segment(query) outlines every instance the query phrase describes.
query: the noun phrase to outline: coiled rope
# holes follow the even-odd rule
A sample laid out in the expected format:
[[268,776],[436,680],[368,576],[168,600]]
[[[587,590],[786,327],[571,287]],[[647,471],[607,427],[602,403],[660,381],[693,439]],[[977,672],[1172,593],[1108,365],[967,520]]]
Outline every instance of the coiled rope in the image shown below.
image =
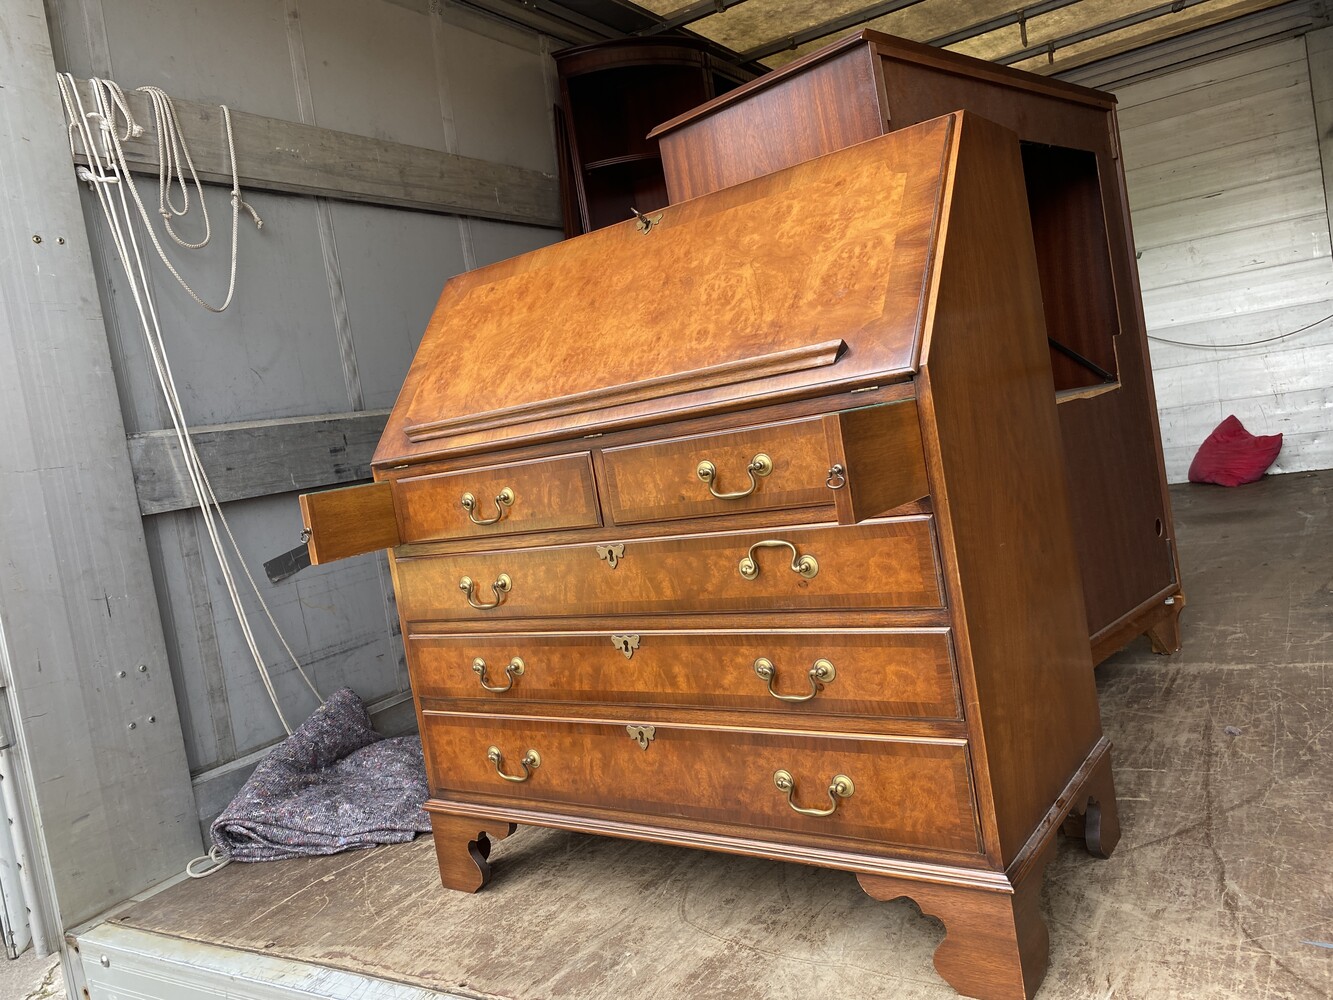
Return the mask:
[[[72,156],[83,155],[89,164],[77,172],[96,194],[126,276],[139,315],[141,327],[211,545],[217,559],[232,607],[265,689],[286,733],[292,733],[241,598],[232,555],[274,632],[304,682],[322,705],[323,699],[283,635],[245,562],[193,442],[168,358],[148,272],[135,231],[130,202],[136,207],[144,230],[164,265],[195,302],[210,312],[221,313],[234,297],[238,250],[238,220],[243,207],[260,229],[260,215],[241,197],[229,108],[220,106],[232,172],[232,244],[228,290],[220,307],[205,302],[179,274],[155,233],[152,220],[138,192],[124,151],[124,142],[143,134],[143,128],[133,117],[121,87],[112,80],[92,79],[95,110],[87,111],[73,75],[65,73],[57,77],[65,113]],[[156,87],[142,87],[152,105],[159,150],[159,214],[171,239],[184,249],[200,249],[209,243],[211,232],[202,190],[170,97]],[[172,228],[171,219],[189,213],[189,193],[182,166],[188,170],[204,215],[204,237],[197,244],[184,241]],[[170,196],[173,178],[183,192],[179,208]]]

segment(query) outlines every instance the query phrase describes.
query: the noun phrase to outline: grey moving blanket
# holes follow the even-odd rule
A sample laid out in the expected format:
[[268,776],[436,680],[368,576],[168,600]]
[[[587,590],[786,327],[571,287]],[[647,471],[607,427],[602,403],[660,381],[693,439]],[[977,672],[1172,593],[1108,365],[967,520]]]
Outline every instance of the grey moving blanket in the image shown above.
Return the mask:
[[428,795],[420,736],[384,738],[373,730],[365,705],[352,690],[340,688],[291,735],[264,758],[238,794],[210,827],[214,844],[233,861],[270,861],[306,855],[320,855],[381,844],[410,841],[417,833],[431,830],[422,805]]

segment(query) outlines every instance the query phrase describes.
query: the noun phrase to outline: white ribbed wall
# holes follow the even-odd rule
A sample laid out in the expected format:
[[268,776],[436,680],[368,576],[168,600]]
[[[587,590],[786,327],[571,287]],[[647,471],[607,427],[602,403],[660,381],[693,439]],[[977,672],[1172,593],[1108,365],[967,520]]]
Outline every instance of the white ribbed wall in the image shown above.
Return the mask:
[[[1236,344],[1276,336],[1333,313],[1333,272],[1329,220],[1305,37],[1277,42],[1118,88],[1124,156],[1149,336],[1214,345]],[[1274,473],[1333,467],[1333,321],[1277,343],[1233,350],[1200,350],[1152,341],[1151,351],[1169,480],[1182,482],[1199,443],[1224,416],[1234,413],[1253,433],[1286,435]]]

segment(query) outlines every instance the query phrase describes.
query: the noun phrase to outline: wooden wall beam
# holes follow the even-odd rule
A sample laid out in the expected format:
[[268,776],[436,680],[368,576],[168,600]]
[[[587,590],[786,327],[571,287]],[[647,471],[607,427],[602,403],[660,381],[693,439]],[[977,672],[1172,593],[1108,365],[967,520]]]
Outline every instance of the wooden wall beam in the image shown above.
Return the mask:
[[[296,193],[557,228],[563,224],[555,175],[529,169],[231,110],[241,188]],[[230,163],[219,106],[175,100],[179,122],[201,180],[231,185]],[[144,135],[124,143],[127,159],[133,171],[156,175],[158,168],[157,142],[147,95],[130,92],[127,96],[135,119],[144,126]],[[86,107],[91,107],[91,83],[78,81]]]
[[[195,445],[220,502],[316,488],[370,479],[370,459],[386,423],[388,409],[340,414],[246,422],[191,429]],[[197,506],[174,430],[130,435],[127,440],[140,511],[145,516]]]

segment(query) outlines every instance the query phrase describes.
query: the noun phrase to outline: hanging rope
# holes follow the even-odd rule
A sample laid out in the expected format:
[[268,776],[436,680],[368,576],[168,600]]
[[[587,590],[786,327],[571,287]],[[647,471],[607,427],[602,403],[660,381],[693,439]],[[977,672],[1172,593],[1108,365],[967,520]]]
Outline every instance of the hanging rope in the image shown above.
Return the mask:
[[[157,377],[211,545],[219,563],[226,590],[252,658],[282,726],[289,735],[293,732],[280,706],[278,696],[242,600],[231,558],[232,554],[281,645],[309,689],[322,705],[323,699],[285,639],[243,557],[196,450],[170,366],[148,271],[135,231],[130,201],[137,207],[139,218],[160,259],[188,294],[202,307],[217,314],[231,305],[235,287],[239,211],[245,207],[259,228],[263,220],[241,197],[229,110],[221,106],[232,172],[232,247],[228,290],[222,305],[215,307],[202,300],[177,272],[154,232],[152,220],[139,195],[122,144],[144,132],[131,113],[123,91],[114,81],[92,79],[95,110],[87,111],[72,74],[58,75],[72,156],[82,152],[89,164],[77,171],[97,197],[126,276]],[[159,211],[170,237],[185,250],[206,247],[211,236],[203,194],[170,98],[157,88],[139,88],[147,93],[153,108],[159,148]],[[205,216],[203,240],[193,244],[180,239],[171,228],[170,219],[188,213],[190,199],[181,165],[188,169]],[[175,207],[169,193],[173,175],[182,192],[182,207]]]

